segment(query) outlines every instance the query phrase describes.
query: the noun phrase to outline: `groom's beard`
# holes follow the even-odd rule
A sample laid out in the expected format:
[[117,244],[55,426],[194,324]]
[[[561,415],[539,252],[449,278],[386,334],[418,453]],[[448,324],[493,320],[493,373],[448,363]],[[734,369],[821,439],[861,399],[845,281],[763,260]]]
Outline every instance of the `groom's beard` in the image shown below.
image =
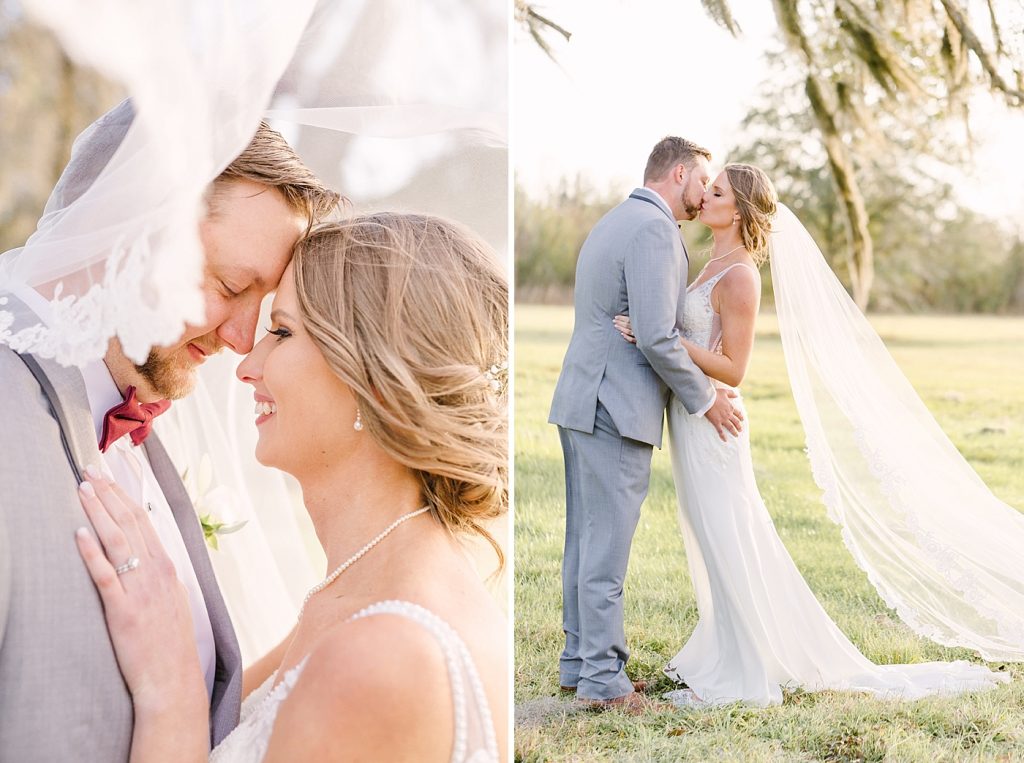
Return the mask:
[[[195,387],[199,363],[194,361],[186,345],[174,348],[152,348],[144,364],[134,366],[138,372],[161,398],[169,400],[181,399],[189,394]],[[190,342],[202,348],[209,356],[221,350],[219,346],[208,347],[200,340]]]
[[683,202],[684,211],[686,215],[685,220],[692,220],[696,219],[702,208],[702,202],[699,202],[695,205],[690,203],[684,197]]

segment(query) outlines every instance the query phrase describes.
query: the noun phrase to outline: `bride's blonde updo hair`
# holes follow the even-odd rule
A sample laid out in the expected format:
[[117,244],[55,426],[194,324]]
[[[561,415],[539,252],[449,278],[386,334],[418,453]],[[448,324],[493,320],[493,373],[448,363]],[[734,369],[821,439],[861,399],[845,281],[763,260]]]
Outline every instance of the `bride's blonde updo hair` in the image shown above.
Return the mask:
[[507,403],[508,285],[495,252],[474,234],[453,222],[430,216],[381,212],[319,226],[297,246],[294,258],[295,280],[302,322],[335,374],[353,390],[365,429],[392,458],[416,472],[432,514],[451,532],[474,532],[489,540],[503,566],[503,552],[482,523],[506,512],[508,505],[508,407]]
[[751,165],[734,163],[726,165],[725,170],[736,201],[736,205],[740,218],[741,235],[744,246],[759,267],[767,261],[769,254],[769,235],[771,231],[771,219],[776,214],[778,199],[777,193],[771,181],[763,171]]

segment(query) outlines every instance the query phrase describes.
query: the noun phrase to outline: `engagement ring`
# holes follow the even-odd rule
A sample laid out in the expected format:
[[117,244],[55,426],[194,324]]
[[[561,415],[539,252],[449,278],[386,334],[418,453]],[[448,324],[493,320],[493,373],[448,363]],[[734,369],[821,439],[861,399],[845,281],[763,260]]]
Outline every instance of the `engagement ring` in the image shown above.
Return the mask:
[[139,557],[131,556],[122,564],[116,567],[115,568],[115,573],[120,576],[125,573],[136,569],[140,564]]

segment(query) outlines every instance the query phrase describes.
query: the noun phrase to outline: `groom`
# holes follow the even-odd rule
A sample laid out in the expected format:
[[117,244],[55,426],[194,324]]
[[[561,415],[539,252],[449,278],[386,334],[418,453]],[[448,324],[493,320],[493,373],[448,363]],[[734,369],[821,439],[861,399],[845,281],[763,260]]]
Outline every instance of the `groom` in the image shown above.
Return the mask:
[[[722,438],[739,433],[741,414],[733,408],[727,392],[716,390],[678,342],[687,284],[687,256],[676,221],[693,219],[700,210],[704,190],[709,178],[709,151],[679,137],[665,137],[652,150],[644,174],[644,184],[599,221],[583,244],[576,267],[574,328],[554,394],[549,422],[558,425],[566,474],[566,533],[562,573],[565,646],[560,658],[560,685],[580,697],[601,704],[636,706],[641,703],[624,669],[628,658],[623,623],[623,586],[632,538],[648,488],[653,445],[661,448],[664,412],[672,392],[691,414],[707,416]],[[637,345],[624,341],[612,324],[614,315],[629,313]]]
[[[242,355],[252,349],[261,300],[277,285],[298,239],[312,223],[337,205],[339,196],[323,186],[281,137],[263,123],[245,151],[213,182],[207,192],[208,211],[199,228],[205,255],[205,323],[187,326],[177,343],[153,349],[142,366],[126,358],[117,340],[111,340],[104,358],[78,369],[0,346],[0,450],[4,460],[0,472],[0,761],[128,761],[132,739],[133,707],[108,638],[101,601],[75,547],[74,531],[87,522],[76,491],[81,471],[88,467],[108,470],[132,498],[145,507],[187,593],[210,701],[211,744],[219,742],[238,722],[243,672],[237,642],[210,564],[200,524],[174,466],[148,424],[128,430],[190,392],[203,359],[226,348]],[[86,190],[108,162],[134,120],[128,100],[100,119],[69,162],[52,197],[66,206]],[[50,304],[33,288],[17,287],[3,307],[18,316],[12,330],[47,319]]]

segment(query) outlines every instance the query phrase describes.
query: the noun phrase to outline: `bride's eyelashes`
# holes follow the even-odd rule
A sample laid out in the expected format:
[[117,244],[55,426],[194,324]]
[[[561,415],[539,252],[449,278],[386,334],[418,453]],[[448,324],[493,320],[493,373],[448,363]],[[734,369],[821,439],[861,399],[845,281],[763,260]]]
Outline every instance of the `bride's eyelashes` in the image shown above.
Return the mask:
[[292,332],[286,328],[280,327],[276,329],[266,329],[268,333],[277,337],[279,342],[280,341],[291,336],[292,336]]

